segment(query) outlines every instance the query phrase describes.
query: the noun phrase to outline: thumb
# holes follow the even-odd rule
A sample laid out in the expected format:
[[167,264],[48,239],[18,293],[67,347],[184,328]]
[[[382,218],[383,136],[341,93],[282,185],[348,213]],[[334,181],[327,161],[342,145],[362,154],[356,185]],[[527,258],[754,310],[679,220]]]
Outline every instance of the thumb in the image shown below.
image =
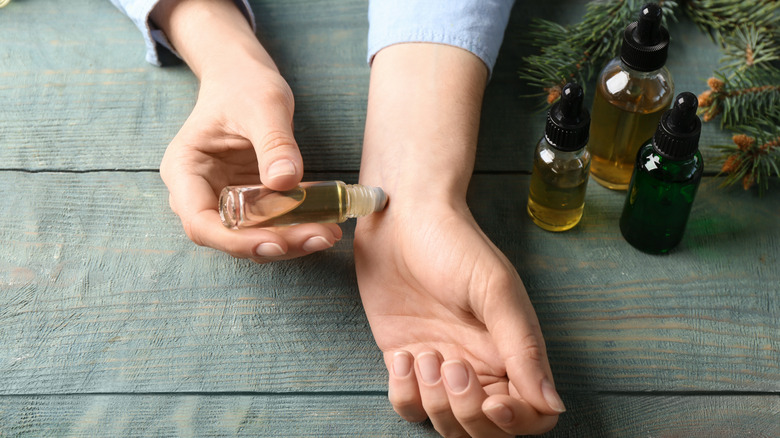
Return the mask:
[[542,414],[557,415],[565,411],[565,407],[555,389],[543,339],[537,318],[523,286],[518,277],[518,283],[513,293],[508,294],[511,298],[503,301],[503,305],[496,306],[490,310],[492,323],[489,329],[500,355],[504,360],[510,385],[516,389],[519,396]]
[[247,130],[256,154],[261,182],[273,190],[290,190],[299,184],[303,175],[303,163],[301,155],[294,137],[292,125],[292,105],[277,104],[275,105],[265,105],[254,123],[250,123]]

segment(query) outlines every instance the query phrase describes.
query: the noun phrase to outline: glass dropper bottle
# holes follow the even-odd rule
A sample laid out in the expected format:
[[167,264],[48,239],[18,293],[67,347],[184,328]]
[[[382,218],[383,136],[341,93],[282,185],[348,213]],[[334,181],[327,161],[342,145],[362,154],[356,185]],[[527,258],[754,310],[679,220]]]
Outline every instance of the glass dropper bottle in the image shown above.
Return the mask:
[[341,181],[321,181],[317,182],[304,182],[292,190],[282,191],[274,191],[262,185],[229,186],[224,188],[220,195],[219,206],[220,216],[224,225],[229,228],[235,229],[251,227],[262,227],[285,226],[306,223],[340,223],[352,218],[364,216],[383,210],[387,202],[387,196],[381,188],[354,184],[346,184]]
[[674,96],[672,75],[665,66],[670,38],[668,32],[662,25],[662,8],[654,3],[648,3],[641,8],[638,21],[629,24],[624,30],[620,56],[609,62],[603,69],[598,77],[592,110],[589,149],[593,157],[590,176],[601,185],[614,190],[626,190],[632,174],[634,161],[639,148],[646,139],[652,136],[664,111],[668,109]]
[[590,115],[583,107],[584,92],[579,85],[572,82],[563,87],[560,100],[554,104],[548,113],[545,132],[535,148],[533,169],[531,178],[527,208],[528,213],[535,224],[548,231],[565,231],[579,223],[583,213],[591,157],[587,149],[589,135]]
[[664,114],[653,137],[641,147],[636,158],[634,171],[620,220],[620,229],[625,239],[633,246],[647,253],[661,254],[666,253],[681,241],[703,172],[703,160],[698,148],[701,126],[701,122],[697,115],[698,98],[690,92],[684,92],[677,97],[673,108]]

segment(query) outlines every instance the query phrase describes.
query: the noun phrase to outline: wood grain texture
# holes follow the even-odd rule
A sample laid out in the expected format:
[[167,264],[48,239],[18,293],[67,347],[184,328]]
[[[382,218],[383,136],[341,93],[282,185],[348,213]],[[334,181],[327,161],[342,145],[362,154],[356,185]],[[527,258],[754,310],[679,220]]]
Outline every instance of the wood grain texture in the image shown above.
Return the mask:
[[[75,0],[65,3],[49,0],[11,3],[0,15],[0,26],[6,35],[0,48],[0,97],[4,110],[0,134],[0,167],[7,169],[45,170],[126,169],[157,169],[165,147],[187,117],[194,103],[198,83],[185,66],[159,69],[145,63],[142,38],[134,26],[105,0]],[[252,1],[258,20],[258,36],[272,54],[296,95],[295,131],[308,171],[357,171],[359,164],[365,114],[369,68],[366,64],[367,0],[309,2],[302,0]],[[530,172],[534,144],[542,135],[545,115],[535,110],[538,100],[520,96],[538,92],[525,86],[516,76],[523,59],[532,50],[525,41],[530,18],[538,17],[567,22],[580,14],[584,2],[576,1],[570,7],[554,9],[540,2],[517,2],[492,79],[487,89],[476,166],[478,172],[503,171]],[[673,41],[668,64],[674,76],[677,90],[704,91],[704,81],[717,65],[719,55],[716,46],[684,18],[671,26]],[[705,125],[701,143],[708,171],[718,171],[722,158],[710,145],[731,143],[727,135],[712,124]],[[560,10],[570,11],[562,17]]]
[[[198,84],[185,66],[158,69],[145,63],[143,41],[132,23],[105,0],[15,0],[0,11],[0,104],[4,110],[0,128],[0,280],[0,435],[134,436],[198,434],[268,436],[435,436],[429,425],[410,425],[396,417],[385,398],[386,372],[360,304],[351,251],[354,223],[346,223],[344,239],[331,250],[298,260],[261,266],[190,243],[167,204],[167,192],[156,171],[164,150],[193,106]],[[545,121],[515,73],[530,48],[523,42],[532,16],[570,23],[583,12],[584,0],[557,2],[517,1],[485,101],[475,175],[468,200],[477,220],[518,269],[539,316],[556,382],[569,409],[550,436],[737,436],[778,437],[780,389],[780,186],[761,199],[743,191],[719,189],[719,178],[704,178],[683,243],[668,256],[648,256],[623,241],[616,225],[625,196],[590,183],[583,223],[565,234],[548,233],[534,226],[525,212],[532,149]],[[273,55],[296,95],[295,128],[310,179],[357,180],[369,70],[365,62],[366,0],[253,0],[259,37]],[[719,59],[717,48],[685,19],[671,26],[672,41],[669,62],[678,91],[700,92]],[[708,124],[701,135],[708,173],[718,170],[720,158],[710,145],[730,143],[727,135]]]
[[[6,243],[0,257],[0,373],[3,379],[0,394],[165,391],[285,391],[384,390],[386,373],[364,317],[358,295],[351,252],[352,224],[345,226],[345,237],[333,250],[291,262],[259,266],[189,243],[166,205],[166,190],[155,173],[98,172],[81,174],[0,172],[0,184],[15,191],[0,201],[0,241]],[[700,192],[686,237],[680,248],[664,258],[642,254],[625,243],[615,225],[623,197],[591,183],[583,224],[566,234],[550,234],[532,225],[525,212],[528,176],[517,175],[477,176],[471,183],[470,200],[475,215],[488,234],[516,265],[540,316],[556,381],[563,390],[677,390],[780,391],[780,303],[775,299],[780,277],[777,248],[780,232],[777,195],[763,199],[715,188],[710,178]]]
[[[248,394],[216,395],[124,395],[95,395],[0,397],[0,434],[27,436],[53,435],[74,437],[201,436],[343,437],[347,436],[384,437],[438,437],[429,422],[410,424],[397,417],[384,396],[373,394],[286,395],[282,394],[260,395]],[[780,434],[780,425],[776,420],[780,412],[780,396],[680,396],[563,394],[569,410],[560,417],[558,425],[544,437],[627,437],[632,436],[701,438],[749,436],[759,438],[773,438]]]
[[[644,255],[623,240],[618,225],[625,194],[610,191],[590,181],[582,223],[567,233],[546,233],[534,226],[525,211],[526,178],[507,175],[474,178],[470,195],[471,209],[486,232],[515,264],[540,317],[557,383],[566,388],[632,390],[651,388],[671,390],[713,389],[780,391],[780,304],[776,299],[780,286],[780,262],[777,252],[780,242],[780,197],[777,193],[762,199],[740,190],[723,191],[717,178],[706,178],[699,190],[683,242],[667,256]],[[759,366],[764,371],[750,370],[745,367]]]
[[[106,0],[76,0],[65,3],[52,0],[11,3],[0,15],[0,26],[5,36],[0,51],[0,97],[4,110],[0,134],[0,167],[8,169],[46,170],[57,169],[157,169],[166,146],[189,114],[195,101],[198,82],[185,66],[158,69],[144,62],[144,41],[134,25]],[[295,133],[309,170],[356,170],[359,166],[368,75],[365,57],[366,33],[366,1],[260,2],[255,4],[260,38],[275,58],[296,96]]]

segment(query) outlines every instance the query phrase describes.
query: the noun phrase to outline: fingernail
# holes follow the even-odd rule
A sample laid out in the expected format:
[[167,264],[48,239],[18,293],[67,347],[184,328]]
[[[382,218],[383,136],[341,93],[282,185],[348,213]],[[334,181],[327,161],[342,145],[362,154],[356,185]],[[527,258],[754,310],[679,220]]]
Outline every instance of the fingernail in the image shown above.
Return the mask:
[[256,250],[256,255],[264,257],[274,257],[284,255],[285,253],[284,249],[279,245],[275,243],[271,242],[267,242],[259,245]]
[[395,352],[392,365],[394,375],[400,378],[407,377],[410,375],[412,368],[412,361],[409,354],[405,352]]
[[461,393],[467,389],[469,382],[469,375],[463,363],[459,361],[447,361],[442,367],[443,373],[445,378],[445,382],[452,392],[457,393]]
[[333,246],[328,240],[321,236],[315,236],[310,238],[304,243],[302,247],[304,251],[308,252],[312,252],[324,250],[329,248]]
[[499,424],[507,424],[511,423],[514,417],[512,411],[508,407],[500,403],[489,407],[484,410],[484,412],[494,423]]
[[283,176],[296,175],[296,168],[294,164],[291,160],[285,159],[281,159],[271,164],[268,169],[268,177],[272,179]]
[[545,400],[548,404],[550,408],[560,413],[565,412],[566,409],[560,397],[552,384],[548,379],[544,379],[542,383],[542,393]]
[[438,357],[433,353],[422,353],[417,359],[421,377],[424,383],[432,385],[438,382],[441,378],[440,369],[440,365]]

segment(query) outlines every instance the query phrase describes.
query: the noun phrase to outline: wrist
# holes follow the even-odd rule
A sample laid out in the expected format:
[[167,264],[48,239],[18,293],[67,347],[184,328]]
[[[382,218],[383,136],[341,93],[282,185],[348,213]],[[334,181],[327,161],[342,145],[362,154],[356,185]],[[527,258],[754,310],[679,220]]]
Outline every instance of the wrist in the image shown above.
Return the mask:
[[483,62],[473,54],[462,49],[440,44],[408,43],[390,46],[380,51],[374,59],[371,74],[361,170],[361,182],[382,186],[394,201],[422,203],[434,200],[456,205],[465,204],[466,192],[474,164],[483,92],[487,79],[487,70]]
[[472,163],[467,154],[460,160],[439,161],[435,159],[436,154],[420,153],[424,148],[429,152],[452,146],[430,142],[421,142],[405,139],[395,139],[371,145],[371,139],[367,139],[364,146],[360,172],[360,183],[367,185],[381,187],[388,195],[394,205],[401,203],[418,205],[438,202],[454,205],[465,203],[466,193],[473,168]]
[[201,80],[206,76],[218,76],[220,70],[231,69],[236,62],[251,61],[268,69],[278,72],[274,63],[257,39],[249,22],[232,0],[161,0],[150,13],[150,19],[163,31],[170,42],[197,77]]

